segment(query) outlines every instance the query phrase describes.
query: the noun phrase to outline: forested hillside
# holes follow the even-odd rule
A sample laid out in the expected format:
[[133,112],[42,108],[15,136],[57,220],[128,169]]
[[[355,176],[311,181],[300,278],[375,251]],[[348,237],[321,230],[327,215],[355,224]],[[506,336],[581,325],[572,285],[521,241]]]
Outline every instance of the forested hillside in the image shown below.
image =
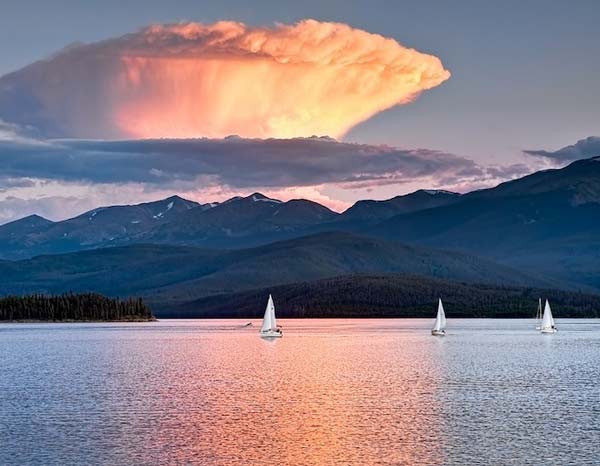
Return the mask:
[[144,321],[153,320],[153,314],[140,298],[122,300],[114,298],[109,298],[95,293],[75,294],[70,293],[56,296],[49,296],[40,294],[20,296],[7,296],[0,299],[0,321]]
[[171,317],[262,317],[269,293],[274,297],[278,317],[434,317],[439,296],[443,299],[448,317],[534,318],[539,298],[549,299],[552,304],[555,317],[600,317],[600,296],[587,294],[549,289],[502,286],[486,284],[474,284],[455,281],[403,275],[369,276],[360,275],[335,278],[267,288],[245,292],[213,296],[193,301],[180,306],[161,310],[160,316]]

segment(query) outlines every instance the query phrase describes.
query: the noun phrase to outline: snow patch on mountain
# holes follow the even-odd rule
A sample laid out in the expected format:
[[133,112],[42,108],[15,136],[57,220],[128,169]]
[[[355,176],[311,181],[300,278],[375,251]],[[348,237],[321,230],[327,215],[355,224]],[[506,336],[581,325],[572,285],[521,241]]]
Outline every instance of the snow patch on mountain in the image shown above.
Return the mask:
[[96,216],[98,213],[106,209],[107,208],[99,208],[90,212],[90,216],[89,216],[88,220],[92,221]]
[[282,201],[265,197],[259,197],[256,195],[252,195],[252,201],[257,202],[269,202],[279,204],[283,203],[282,202]]
[[168,203],[167,208],[165,211],[160,212],[152,217],[155,219],[158,219],[163,217],[165,213],[166,213],[172,209],[174,204],[174,202],[172,201]]
[[450,191],[444,190],[440,190],[424,189],[423,192],[424,192],[431,195],[435,195],[444,194],[454,195],[457,194]]

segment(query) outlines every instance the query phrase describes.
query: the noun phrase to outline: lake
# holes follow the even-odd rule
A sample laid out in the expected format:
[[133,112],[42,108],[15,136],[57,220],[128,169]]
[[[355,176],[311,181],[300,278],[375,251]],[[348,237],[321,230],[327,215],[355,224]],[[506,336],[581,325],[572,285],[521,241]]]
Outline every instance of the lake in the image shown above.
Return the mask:
[[431,337],[432,319],[356,319],[283,320],[285,338],[266,342],[258,337],[259,322],[246,329],[242,320],[166,320],[148,323],[64,324],[0,324],[0,464],[71,465],[75,464],[330,465],[575,465],[598,464],[600,451],[600,320],[557,320],[557,335],[540,335],[532,320],[449,320],[447,337]]

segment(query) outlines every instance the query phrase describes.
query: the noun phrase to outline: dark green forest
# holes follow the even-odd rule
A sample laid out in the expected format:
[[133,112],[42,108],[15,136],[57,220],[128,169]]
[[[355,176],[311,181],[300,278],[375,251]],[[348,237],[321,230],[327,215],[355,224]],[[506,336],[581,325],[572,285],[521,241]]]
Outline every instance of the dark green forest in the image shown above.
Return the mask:
[[169,309],[160,309],[160,317],[262,317],[269,293],[273,293],[278,317],[311,318],[404,317],[433,317],[436,311],[438,297],[442,297],[448,317],[499,318],[534,318],[539,298],[550,300],[555,317],[600,317],[600,296],[577,292],[552,289],[475,284],[448,280],[402,275],[373,276],[353,275],[236,293],[211,296]]
[[60,295],[52,296],[41,294],[35,294],[23,296],[8,296],[0,298],[0,321],[146,321],[154,319],[151,311],[140,298],[131,298],[123,300],[116,298],[111,298],[95,293],[89,293],[77,294],[69,293]]

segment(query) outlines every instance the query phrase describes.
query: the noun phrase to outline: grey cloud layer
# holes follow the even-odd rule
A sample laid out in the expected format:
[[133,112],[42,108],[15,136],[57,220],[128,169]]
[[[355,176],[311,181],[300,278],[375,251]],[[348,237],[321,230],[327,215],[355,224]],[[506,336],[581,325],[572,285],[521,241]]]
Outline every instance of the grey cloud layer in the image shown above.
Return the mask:
[[600,156],[600,137],[593,136],[580,140],[576,143],[562,148],[556,151],[536,150],[529,150],[523,151],[529,155],[542,157],[559,162],[569,162],[582,159]]
[[95,199],[85,199],[74,196],[50,196],[32,199],[23,199],[13,196],[9,196],[0,202],[0,225],[32,214],[37,214],[49,219],[63,219],[66,213],[74,215],[98,206],[94,204]]
[[232,137],[224,139],[100,141],[84,140],[64,140],[41,143],[30,143],[18,141],[0,141],[0,174],[5,179],[31,178],[48,179],[70,182],[111,183],[146,183],[159,186],[175,186],[177,182],[192,181],[204,176],[214,184],[222,184],[237,188],[303,186],[336,183],[386,184],[430,177],[437,179],[455,180],[488,176],[488,171],[468,159],[446,153],[422,149],[406,150],[383,146],[343,143],[327,138],[271,139],[264,140]]

